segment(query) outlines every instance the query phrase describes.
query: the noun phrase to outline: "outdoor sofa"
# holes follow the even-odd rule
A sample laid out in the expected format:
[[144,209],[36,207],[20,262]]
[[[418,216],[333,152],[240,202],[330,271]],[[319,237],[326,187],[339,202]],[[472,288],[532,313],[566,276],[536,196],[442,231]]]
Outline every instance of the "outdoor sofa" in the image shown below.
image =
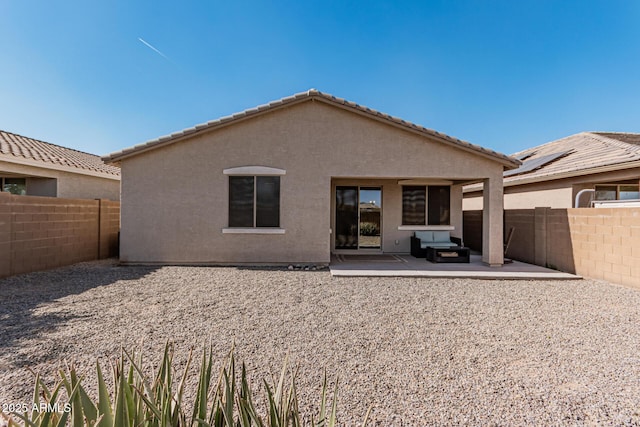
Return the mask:
[[418,258],[426,258],[427,252],[427,247],[440,248],[444,249],[449,248],[462,246],[462,239],[450,236],[450,231],[416,231],[411,237],[411,255]]

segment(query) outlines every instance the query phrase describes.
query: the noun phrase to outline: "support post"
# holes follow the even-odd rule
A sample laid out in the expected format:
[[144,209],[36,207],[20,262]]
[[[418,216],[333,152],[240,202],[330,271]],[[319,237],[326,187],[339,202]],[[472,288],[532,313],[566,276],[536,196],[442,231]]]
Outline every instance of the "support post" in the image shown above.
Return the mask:
[[503,207],[503,180],[502,173],[501,175],[485,179],[483,183],[483,220],[482,261],[487,265],[493,267],[500,267],[504,264],[503,241],[503,218],[504,214]]

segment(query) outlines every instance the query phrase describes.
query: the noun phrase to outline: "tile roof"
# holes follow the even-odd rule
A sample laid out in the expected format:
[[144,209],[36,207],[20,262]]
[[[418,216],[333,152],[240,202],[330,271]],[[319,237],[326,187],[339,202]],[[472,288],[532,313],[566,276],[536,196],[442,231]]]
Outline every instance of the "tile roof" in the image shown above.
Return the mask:
[[6,160],[3,155],[16,157],[16,160],[21,159],[42,164],[45,168],[49,165],[57,166],[112,175],[118,177],[120,176],[120,168],[116,166],[105,164],[99,156],[87,153],[45,142],[8,132],[0,130],[0,160]]
[[618,167],[633,166],[636,162],[640,162],[640,133],[587,132],[583,132],[512,154],[517,158],[523,159],[523,167],[530,163],[546,157],[553,160],[542,164],[537,168],[520,174],[515,170],[505,173],[504,185],[515,185],[534,180],[539,181],[556,179],[560,176],[584,175],[590,173],[595,173],[597,169],[609,167]]
[[485,148],[412,123],[326,93],[313,89],[306,91],[249,109],[202,124],[125,149],[102,157],[107,162],[117,162],[127,157],[155,148],[175,142],[183,138],[197,133],[214,129],[268,111],[308,100],[315,99],[353,111],[360,113],[375,119],[380,120],[429,136],[447,144],[485,156],[500,162],[509,169],[519,166],[519,161],[506,155]]
[[640,133],[632,133],[610,132],[592,132],[592,133],[612,139],[615,139],[624,142],[632,144],[636,144],[640,145]]

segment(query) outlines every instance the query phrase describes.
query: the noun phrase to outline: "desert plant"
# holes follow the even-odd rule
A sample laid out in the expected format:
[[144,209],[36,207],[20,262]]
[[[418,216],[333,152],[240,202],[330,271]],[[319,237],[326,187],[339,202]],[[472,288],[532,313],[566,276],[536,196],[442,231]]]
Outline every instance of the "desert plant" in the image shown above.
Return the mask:
[[[10,415],[12,414],[23,422],[24,426],[63,426],[67,425],[71,409],[70,403],[62,404],[59,397],[60,392],[63,387],[63,383],[59,382],[51,391],[41,378],[39,374],[36,373],[32,404],[22,404],[18,407],[12,409],[16,410],[8,415],[3,412],[0,413],[6,420],[8,427],[19,426]],[[74,399],[77,394],[77,389],[68,394],[68,399]]]
[[[82,381],[73,365],[59,372],[59,380],[51,392],[38,374],[35,378],[33,405],[8,417],[8,427],[17,427],[20,422],[27,427],[61,427],[69,425],[73,427],[196,427],[299,427],[303,425],[299,409],[295,382],[298,371],[289,372],[286,359],[279,377],[272,385],[264,381],[266,407],[264,419],[254,402],[245,364],[241,366],[239,387],[236,376],[236,365],[233,349],[229,354],[227,365],[222,368],[216,385],[212,387],[212,350],[203,350],[193,410],[188,416],[183,396],[193,352],[189,354],[184,371],[176,387],[173,375],[173,346],[167,342],[160,365],[151,380],[143,368],[142,356],[123,349],[120,359],[113,367],[113,390],[109,392],[100,364],[96,363],[98,390],[97,400],[93,400],[82,387]],[[335,427],[337,422],[337,380],[329,410],[328,385],[325,373],[323,384],[318,418],[311,417],[311,427]],[[66,395],[67,403],[62,404],[61,391]],[[363,420],[365,425],[371,408]]]

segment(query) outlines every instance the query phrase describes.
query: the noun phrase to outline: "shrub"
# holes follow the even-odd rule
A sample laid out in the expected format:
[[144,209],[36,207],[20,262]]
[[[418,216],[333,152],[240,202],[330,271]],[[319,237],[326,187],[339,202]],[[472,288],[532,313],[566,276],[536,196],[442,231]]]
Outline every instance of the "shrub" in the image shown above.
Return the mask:
[[360,235],[365,236],[376,236],[380,234],[380,230],[378,224],[370,222],[364,222],[360,224]]
[[[53,389],[49,390],[40,376],[36,374],[33,401],[33,410],[22,413],[16,412],[6,417],[9,427],[18,427],[20,419],[25,426],[34,427],[92,426],[99,427],[179,427],[185,426],[230,427],[302,427],[295,384],[296,373],[288,374],[286,359],[277,386],[264,381],[267,407],[265,411],[266,418],[262,418],[253,400],[253,393],[247,380],[245,363],[241,365],[239,385],[236,379],[236,365],[233,349],[230,353],[227,364],[221,371],[216,386],[212,388],[212,351],[203,350],[193,410],[189,415],[182,399],[192,357],[190,353],[182,376],[176,386],[173,376],[173,346],[168,343],[165,347],[162,361],[152,381],[144,372],[141,357],[123,350],[120,359],[113,367],[113,390],[109,393],[100,365],[96,363],[98,390],[98,400],[92,400],[85,391],[74,367],[70,366],[59,372],[59,381]],[[317,420],[311,416],[311,427],[335,427],[337,416],[337,383],[329,409],[327,394],[327,380],[325,374]],[[61,390],[65,392],[68,400],[66,404],[62,404],[60,398]],[[365,426],[371,407],[361,425]],[[49,408],[43,411],[35,408]]]

